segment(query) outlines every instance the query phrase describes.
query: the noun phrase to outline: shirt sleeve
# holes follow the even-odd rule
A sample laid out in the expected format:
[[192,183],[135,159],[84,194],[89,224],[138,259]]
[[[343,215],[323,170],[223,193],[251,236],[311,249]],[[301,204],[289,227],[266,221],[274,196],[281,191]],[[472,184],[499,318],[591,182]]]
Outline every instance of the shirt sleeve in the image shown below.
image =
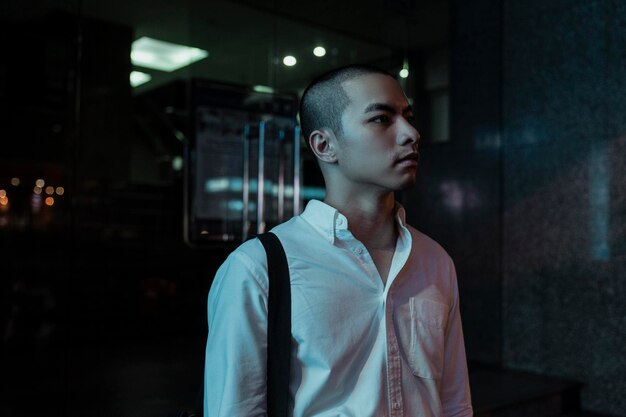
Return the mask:
[[206,351],[204,386],[204,417],[253,417],[266,415],[266,366],[267,334],[267,276],[266,259],[260,243],[256,239],[245,243],[246,247],[254,249],[262,255],[262,262],[255,262],[251,256],[240,250],[233,252],[219,269],[209,292],[208,303],[208,322],[209,330]]
[[444,368],[442,377],[441,392],[441,397],[443,413],[443,417],[469,417],[473,416],[466,358],[459,306],[459,299],[457,279],[455,269],[451,261],[450,274],[452,293],[452,302],[449,313],[449,317],[445,333],[444,352]]

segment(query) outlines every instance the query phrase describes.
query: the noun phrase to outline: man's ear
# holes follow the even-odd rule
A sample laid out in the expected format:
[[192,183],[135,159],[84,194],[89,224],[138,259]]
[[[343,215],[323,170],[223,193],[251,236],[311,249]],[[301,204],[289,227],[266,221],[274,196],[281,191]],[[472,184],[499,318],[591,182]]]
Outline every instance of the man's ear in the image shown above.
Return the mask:
[[332,164],[337,162],[337,159],[334,148],[334,140],[336,139],[333,132],[325,129],[313,131],[308,138],[310,147],[315,155],[320,161]]

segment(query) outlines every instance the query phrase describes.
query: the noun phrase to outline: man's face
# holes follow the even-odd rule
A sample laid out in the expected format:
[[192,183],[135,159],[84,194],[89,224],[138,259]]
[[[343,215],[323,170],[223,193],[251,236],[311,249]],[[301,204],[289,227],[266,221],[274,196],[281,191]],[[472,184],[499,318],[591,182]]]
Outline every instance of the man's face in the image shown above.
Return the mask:
[[413,114],[405,95],[398,83],[391,77],[381,74],[367,74],[342,83],[350,102],[342,114],[342,133],[338,136],[335,147],[339,170],[347,181],[356,186],[391,191],[401,190],[414,184],[418,160],[417,148],[419,137],[417,130],[411,124]]

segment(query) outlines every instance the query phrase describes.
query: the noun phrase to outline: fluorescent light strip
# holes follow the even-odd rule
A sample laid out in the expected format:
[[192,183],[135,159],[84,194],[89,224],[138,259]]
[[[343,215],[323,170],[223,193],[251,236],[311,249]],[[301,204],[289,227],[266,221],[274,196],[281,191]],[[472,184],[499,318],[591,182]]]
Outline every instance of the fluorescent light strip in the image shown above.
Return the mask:
[[252,88],[255,92],[264,93],[273,93],[275,92],[274,88],[268,86],[260,85],[256,85]]
[[134,41],[132,45],[131,56],[131,60],[134,65],[162,71],[171,72],[196,62],[209,56],[208,51],[198,48],[181,45],[146,37],[142,37]]

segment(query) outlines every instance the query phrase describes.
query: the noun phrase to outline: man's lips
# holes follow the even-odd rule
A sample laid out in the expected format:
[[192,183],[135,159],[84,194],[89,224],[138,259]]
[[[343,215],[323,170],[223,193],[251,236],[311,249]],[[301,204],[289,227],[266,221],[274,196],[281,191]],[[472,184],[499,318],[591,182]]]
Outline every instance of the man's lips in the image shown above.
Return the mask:
[[411,164],[417,164],[417,163],[419,159],[419,152],[413,152],[411,153],[406,155],[398,159],[396,163],[398,164],[402,163]]

